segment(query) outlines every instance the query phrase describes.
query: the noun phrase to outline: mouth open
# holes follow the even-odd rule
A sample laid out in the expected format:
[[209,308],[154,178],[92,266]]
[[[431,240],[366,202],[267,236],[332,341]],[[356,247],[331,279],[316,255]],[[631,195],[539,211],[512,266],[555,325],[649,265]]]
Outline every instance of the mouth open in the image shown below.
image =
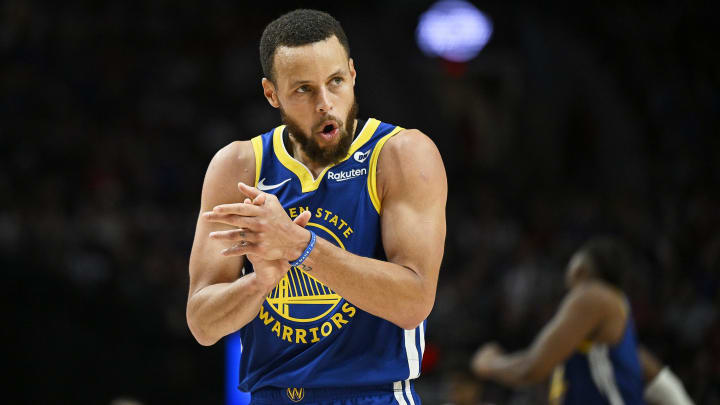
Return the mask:
[[321,129],[320,134],[325,140],[330,140],[334,138],[339,132],[339,127],[337,123],[333,121],[326,121]]

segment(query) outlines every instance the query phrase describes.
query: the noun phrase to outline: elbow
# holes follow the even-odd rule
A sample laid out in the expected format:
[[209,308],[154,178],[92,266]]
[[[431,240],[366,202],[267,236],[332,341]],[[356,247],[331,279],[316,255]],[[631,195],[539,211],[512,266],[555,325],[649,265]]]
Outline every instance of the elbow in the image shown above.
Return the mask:
[[194,338],[195,337],[197,342],[201,345],[207,347],[214,345],[217,341],[209,338],[205,338],[199,337],[200,336],[194,334]]
[[191,330],[191,331],[196,340],[200,345],[205,346],[211,346],[215,344],[219,339],[211,337],[209,335],[201,333],[196,332]]
[[199,344],[203,346],[211,346],[215,344],[219,339],[210,335],[210,334],[206,332],[204,328],[203,328],[195,322],[190,321],[190,318],[188,318],[188,325],[192,335]]
[[434,296],[433,299],[429,301],[415,304],[413,309],[407,313],[404,317],[396,322],[396,325],[406,330],[411,330],[417,328],[429,315],[433,307],[434,303]]
[[424,319],[422,320],[415,320],[415,318],[411,319],[404,319],[398,322],[395,324],[405,330],[411,330],[416,328],[421,324]]
[[186,312],[186,316],[187,324],[189,328],[191,333],[195,339],[200,345],[205,346],[211,346],[215,344],[219,339],[219,337],[214,336],[207,331],[207,325],[204,325],[199,318],[199,316],[191,311],[189,306]]

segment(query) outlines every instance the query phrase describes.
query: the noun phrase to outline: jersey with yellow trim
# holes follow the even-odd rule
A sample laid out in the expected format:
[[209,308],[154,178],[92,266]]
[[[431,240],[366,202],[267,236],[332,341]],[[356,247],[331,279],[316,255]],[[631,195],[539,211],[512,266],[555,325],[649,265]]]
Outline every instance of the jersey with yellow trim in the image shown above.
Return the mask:
[[[405,330],[388,321],[365,312],[299,268],[293,267],[265,299],[256,318],[240,330],[243,349],[240,365],[240,390],[253,392],[268,387],[293,387],[318,388],[378,385],[399,386],[401,382],[418,377],[423,350],[425,321],[413,330]],[[256,186],[261,190],[276,195],[290,217],[294,218],[307,209],[312,215],[307,227],[320,237],[347,251],[360,256],[386,260],[381,238],[380,217],[381,206],[377,196],[375,172],[379,154],[385,142],[403,128],[371,119],[365,122],[357,121],[359,130],[344,160],[327,168],[315,179],[306,167],[288,154],[283,141],[284,125],[252,139],[256,160]]]
[[644,387],[642,370],[638,359],[636,333],[632,316],[629,312],[623,335],[620,341],[614,345],[600,344],[587,341],[583,343],[573,355],[566,361],[565,365],[557,368],[551,380],[550,397],[550,404],[576,405],[574,404],[593,405],[644,405],[643,394]]

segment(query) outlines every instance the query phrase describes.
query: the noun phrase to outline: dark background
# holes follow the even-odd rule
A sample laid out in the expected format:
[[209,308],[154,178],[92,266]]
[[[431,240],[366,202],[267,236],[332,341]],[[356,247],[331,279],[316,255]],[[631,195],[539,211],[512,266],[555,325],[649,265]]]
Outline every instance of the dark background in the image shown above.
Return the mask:
[[[0,3],[0,267],[2,275],[4,397],[14,403],[106,403],[123,395],[148,403],[222,403],[223,346],[204,348],[194,341],[186,325],[187,266],[205,169],[214,152],[232,140],[250,138],[278,124],[279,116],[262,97],[257,47],[263,26],[281,13],[300,6],[325,9],[343,23],[358,70],[357,92],[361,115],[424,131],[436,142],[444,158],[449,182],[448,235],[435,308],[429,319],[427,347],[437,361],[427,367],[417,386],[429,405],[447,400],[453,377],[467,368],[469,357],[482,342],[495,339],[511,350],[525,346],[553,313],[561,294],[563,269],[572,251],[590,236],[602,233],[622,236],[637,254],[636,265],[625,281],[641,340],[673,368],[698,404],[720,404],[720,168],[718,23],[709,8],[699,3],[537,5],[532,2],[475,2],[494,21],[494,36],[476,59],[461,67],[423,56],[413,41],[418,17],[430,1],[299,2],[179,1],[62,1],[6,0]],[[544,387],[513,392],[487,383],[483,399],[500,403],[544,403]]]

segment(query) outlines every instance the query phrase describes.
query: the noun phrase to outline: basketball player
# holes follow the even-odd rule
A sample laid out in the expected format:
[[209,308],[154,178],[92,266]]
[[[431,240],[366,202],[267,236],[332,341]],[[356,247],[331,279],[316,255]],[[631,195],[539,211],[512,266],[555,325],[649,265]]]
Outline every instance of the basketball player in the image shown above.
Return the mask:
[[433,306],[446,229],[444,214],[448,185],[441,157],[433,142],[418,130],[403,128],[371,118],[358,119],[354,91],[356,72],[345,33],[338,22],[327,13],[311,10],[295,10],[276,19],[265,28],[260,43],[263,94],[271,106],[278,109],[284,124],[246,142],[233,142],[217,153],[207,169],[190,263],[190,283],[187,311],[188,326],[199,343],[210,346],[226,335],[239,330],[243,345],[239,389],[251,392],[252,404],[420,404],[412,382],[419,374],[424,345],[425,320]]
[[[550,392],[550,404],[643,404],[644,373],[639,358],[634,324],[627,299],[619,287],[622,274],[631,271],[627,253],[617,241],[607,238],[596,238],[586,243],[570,260],[566,274],[566,281],[569,291],[556,315],[539,334],[529,349],[514,354],[506,354],[494,343],[487,344],[480,349],[471,362],[471,368],[479,376],[512,386],[519,386],[539,382],[549,377],[553,369]],[[654,392],[684,392],[682,385],[666,367],[664,378],[657,380],[658,372],[647,371],[653,382],[648,387],[657,384]],[[688,404],[692,402],[670,402],[670,398],[681,398],[680,393],[676,396],[649,395],[647,390],[644,397],[658,404]]]

